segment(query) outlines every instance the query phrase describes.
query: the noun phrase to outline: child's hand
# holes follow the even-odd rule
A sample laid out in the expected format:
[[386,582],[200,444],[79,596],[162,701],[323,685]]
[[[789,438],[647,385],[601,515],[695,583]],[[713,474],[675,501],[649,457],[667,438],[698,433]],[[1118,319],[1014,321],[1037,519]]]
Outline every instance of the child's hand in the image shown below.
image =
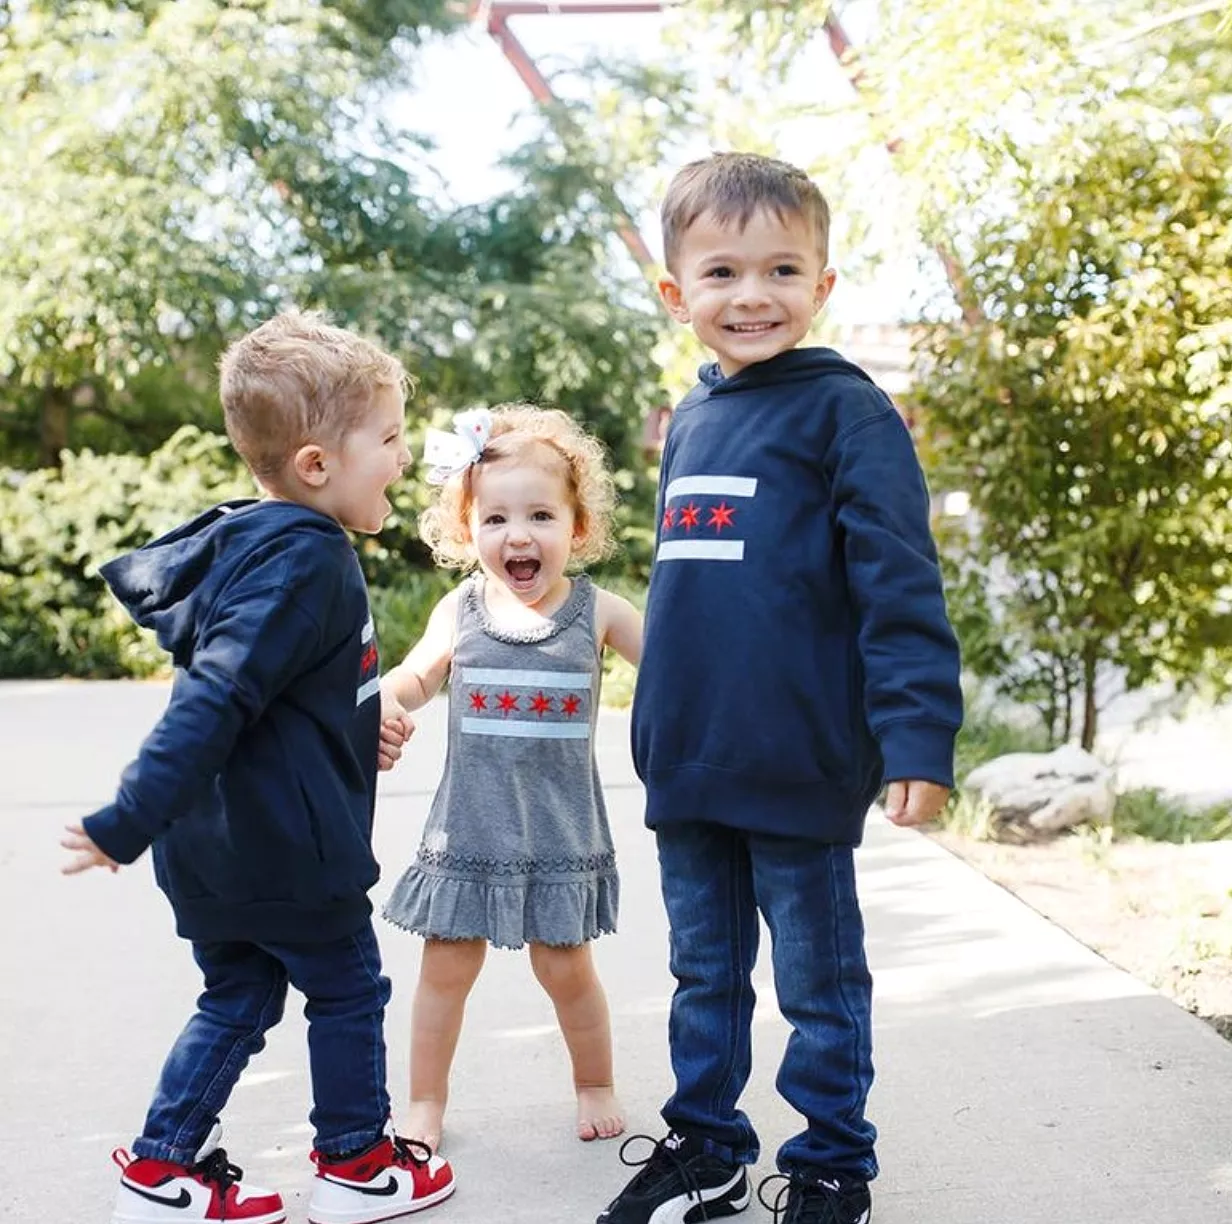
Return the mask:
[[68,825],[60,843],[63,848],[73,852],[72,859],[60,869],[63,874],[70,875],[80,873],[94,867],[105,867],[114,873],[120,866],[102,852],[80,825]]
[[893,781],[888,786],[885,804],[885,815],[890,822],[903,827],[920,825],[933,819],[942,811],[950,792],[949,788],[927,781]]
[[380,730],[380,738],[378,748],[378,770],[387,771],[393,768],[401,757],[403,745],[408,741],[415,729],[413,721],[407,712],[399,708],[398,712],[383,719]]

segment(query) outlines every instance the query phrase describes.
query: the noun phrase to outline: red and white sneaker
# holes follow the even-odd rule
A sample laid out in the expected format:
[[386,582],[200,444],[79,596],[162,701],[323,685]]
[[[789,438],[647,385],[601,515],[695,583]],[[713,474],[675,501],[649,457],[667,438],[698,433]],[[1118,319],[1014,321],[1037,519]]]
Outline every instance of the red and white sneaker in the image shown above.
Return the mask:
[[406,1216],[431,1206],[449,1197],[456,1188],[452,1170],[448,1162],[417,1141],[386,1135],[360,1154],[344,1160],[336,1160],[314,1151],[311,1156],[318,1169],[308,1212],[309,1224],[373,1224]]
[[224,1221],[248,1224],[285,1224],[286,1214],[279,1194],[242,1183],[243,1171],[228,1162],[225,1151],[217,1146],[221,1128],[216,1125],[190,1166],[146,1158],[133,1158],[125,1149],[115,1149],[112,1160],[123,1170],[112,1224],[197,1224],[201,1222]]

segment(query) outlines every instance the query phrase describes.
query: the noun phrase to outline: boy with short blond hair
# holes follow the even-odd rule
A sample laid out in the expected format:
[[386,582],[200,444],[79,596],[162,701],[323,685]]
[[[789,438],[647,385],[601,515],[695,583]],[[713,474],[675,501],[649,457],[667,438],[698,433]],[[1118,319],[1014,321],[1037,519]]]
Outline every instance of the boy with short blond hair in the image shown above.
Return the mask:
[[676,1089],[661,1111],[670,1131],[599,1219],[599,1224],[692,1224],[741,1212],[752,1198],[745,1167],[760,1155],[757,1134],[738,1104],[751,1070],[752,983],[761,914],[771,932],[777,1004],[792,1030],[776,1082],[807,1126],[778,1149],[779,1186],[768,1205],[782,1224],[868,1224],[876,1131],[864,1115],[871,1079],[871,991],[853,861],[869,805],[887,780],[886,813],[895,824],[914,825],[937,815],[952,784],[953,740],[961,721],[958,650],[947,616],[929,524],[928,496],[909,435],[890,401],[861,370],[827,348],[799,348],[835,283],[828,261],[829,208],[817,187],[795,166],[755,155],[729,152],[690,164],[673,179],[662,208],[667,274],[658,284],[663,301],[716,355],[673,416],[662,459],[656,547],[633,716],[634,761],[647,791],[647,822],[656,835],[676,988],[668,1032]]
[[113,1155],[122,1172],[113,1224],[283,1223],[282,1196],[247,1185],[219,1145],[219,1115],[248,1060],[281,1017],[289,984],[305,995],[313,1091],[316,1176],[308,1214],[313,1224],[359,1224],[401,1217],[447,1197],[455,1188],[448,1163],[389,1132],[383,1018],[389,992],[371,922],[368,892],[379,875],[371,847],[380,718],[379,663],[364,579],[346,530],[376,533],[391,508],[385,494],[409,462],[404,436],[405,372],[398,361],[369,342],[311,315],[284,313],[228,348],[221,361],[221,391],[228,433],[267,496],[219,506],[102,569],[102,575],[139,624],[154,630],[177,668],[168,706],[123,777],[114,802],[69,828],[62,843],[72,854],[65,873],[130,863],[152,846],[155,873],[205,979],[196,1010],[167,1059],[140,1138]]

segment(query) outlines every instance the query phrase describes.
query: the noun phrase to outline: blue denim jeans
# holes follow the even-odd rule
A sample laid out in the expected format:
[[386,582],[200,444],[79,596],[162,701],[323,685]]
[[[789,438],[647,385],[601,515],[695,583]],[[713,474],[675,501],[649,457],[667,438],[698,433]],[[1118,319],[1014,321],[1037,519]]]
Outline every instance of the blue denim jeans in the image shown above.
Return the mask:
[[205,987],[193,1015],[168,1056],[140,1138],[131,1147],[135,1156],[190,1164],[222,1110],[249,1059],[264,1047],[266,1032],[282,1018],[288,983],[304,994],[314,1106],[310,1116],[319,1152],[334,1155],[362,1148],[380,1137],[389,1114],[383,1020],[391,984],[382,974],[379,947],[370,921],[357,934],[327,943],[261,944],[242,942],[193,943],[194,956],[204,976]]
[[863,1114],[873,1077],[871,1046],[871,982],[864,951],[864,928],[857,898],[852,848],[796,838],[758,834],[711,823],[695,822],[662,826],[656,831],[662,886],[670,927],[671,968],[677,982],[670,1013],[669,1042],[676,1089],[661,1111],[670,1128],[696,1135],[720,1158],[751,1164],[760,1156],[757,1134],[738,1103],[751,1071],[751,1024],[755,999],[751,978],[759,943],[759,909],[771,933],[773,973],[779,1009],[792,1028],[777,1079],[778,1093],[806,1119],[806,1129],[786,1141],[777,1154],[778,1169],[808,1175],[842,1172],[868,1179],[876,1177],[875,1129]]

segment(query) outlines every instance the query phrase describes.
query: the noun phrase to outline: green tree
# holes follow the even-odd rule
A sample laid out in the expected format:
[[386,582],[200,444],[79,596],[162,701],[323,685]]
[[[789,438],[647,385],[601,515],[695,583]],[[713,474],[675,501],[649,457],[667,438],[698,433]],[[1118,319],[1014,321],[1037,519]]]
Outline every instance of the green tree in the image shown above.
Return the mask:
[[1038,699],[1062,734],[1076,711],[1083,746],[1092,746],[1099,721],[1098,677],[1110,665],[1131,689],[1167,677],[1183,684],[1204,676],[1227,678],[1232,652],[1232,273],[1232,150],[1213,119],[1147,131],[1107,124],[1087,132],[1082,146],[1045,175],[1032,166],[1022,176],[1038,199],[1029,211],[988,221],[972,242],[968,271],[987,318],[981,326],[943,326],[933,338],[920,395],[936,474],[946,487],[968,490],[975,513],[972,538],[960,542],[954,597],[970,664],[1013,693]]
[[[10,439],[34,444],[36,462],[55,463],[75,414],[134,428],[130,443],[167,429],[157,369],[208,369],[225,336],[270,311],[283,273],[302,249],[271,148],[314,148],[317,166],[354,159],[366,113],[403,74],[403,49],[426,31],[455,23],[445,1],[350,3],[274,0],[112,3],[59,1],[12,6],[0,31],[0,104],[5,114],[0,150],[0,418],[13,426]],[[190,390],[175,417],[182,421],[206,410]]]
[[[713,68],[719,87],[708,96],[708,123],[720,143],[769,150],[798,143],[817,150],[809,166],[833,199],[844,275],[891,252],[918,257],[938,290],[929,310],[952,310],[955,297],[970,314],[975,301],[966,284],[969,236],[977,236],[983,222],[1031,205],[1039,185],[1022,171],[1025,165],[1055,166],[1055,160],[1082,155],[1082,132],[1096,118],[1146,125],[1232,95],[1232,54],[1215,39],[1219,6],[1176,3],[1172,20],[1158,0],[1037,0],[1026,5],[993,0],[806,0],[789,5],[750,0],[706,0],[676,9],[681,36],[694,44],[707,33],[724,49]],[[834,49],[822,23],[832,16],[846,25],[852,46],[845,68],[853,84],[849,91],[818,88]],[[866,221],[869,200],[893,201],[894,223],[872,230]],[[952,284],[944,286],[938,252]]]

